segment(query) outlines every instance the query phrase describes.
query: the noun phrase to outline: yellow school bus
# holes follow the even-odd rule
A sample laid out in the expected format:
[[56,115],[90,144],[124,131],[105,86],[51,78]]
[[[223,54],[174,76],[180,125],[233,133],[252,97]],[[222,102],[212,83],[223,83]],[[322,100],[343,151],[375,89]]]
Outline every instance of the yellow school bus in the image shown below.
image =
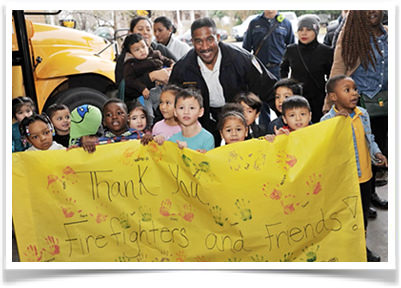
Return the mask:
[[[72,108],[84,104],[92,104],[100,107],[116,91],[114,75],[115,63],[115,54],[112,44],[105,39],[86,32],[60,26],[35,23],[25,19],[25,15],[34,13],[21,10],[13,10],[13,22],[12,45],[13,55],[12,60],[13,64],[12,71],[12,97],[25,96],[31,97],[37,105],[38,112],[44,111],[48,106],[54,103],[63,103]],[[42,15],[47,13],[41,11]]]

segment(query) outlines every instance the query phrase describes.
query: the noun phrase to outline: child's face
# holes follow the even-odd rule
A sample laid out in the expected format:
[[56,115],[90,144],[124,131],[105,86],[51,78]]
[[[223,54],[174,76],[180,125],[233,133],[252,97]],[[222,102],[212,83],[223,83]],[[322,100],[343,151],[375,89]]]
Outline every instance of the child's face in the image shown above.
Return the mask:
[[175,106],[175,112],[174,110],[175,115],[179,121],[183,126],[190,126],[196,123],[197,123],[199,117],[202,117],[205,108],[201,108],[197,100],[193,97],[188,97],[190,98],[179,98]]
[[248,128],[244,126],[244,124],[239,118],[235,117],[227,117],[225,121],[222,129],[220,132],[221,136],[224,140],[226,144],[229,144],[241,141],[244,141],[246,137],[248,134]]
[[127,131],[128,121],[128,117],[126,112],[122,103],[109,103],[104,109],[103,114],[104,112],[104,118],[103,122],[104,126],[108,128],[111,132],[118,136]]
[[50,129],[49,125],[40,120],[37,120],[28,125],[29,133],[30,134],[27,138],[28,142],[30,143],[36,148],[40,150],[48,150],[52,144],[53,140],[52,132]]
[[146,115],[142,110],[142,109],[137,108],[133,110],[132,110],[129,115],[129,127],[132,128],[142,131],[146,128],[147,122]]
[[51,118],[51,122],[52,122],[55,129],[59,134],[62,133],[69,133],[71,121],[70,116],[70,111],[67,109],[62,109],[64,110],[59,110],[55,111]]
[[164,119],[168,120],[174,118],[174,109],[175,95],[170,91],[166,91],[162,93],[160,97],[160,102],[159,107]]
[[346,78],[337,82],[334,89],[334,93],[329,93],[329,94],[337,109],[341,110],[345,109],[348,113],[352,113],[356,106],[359,98],[359,95],[354,81],[350,78]]
[[277,109],[281,114],[282,112],[282,104],[284,100],[292,96],[293,96],[293,92],[290,88],[282,86],[280,87],[278,87],[275,92],[275,105]]
[[257,110],[252,108],[252,107],[249,106],[244,102],[242,100],[240,104],[242,105],[244,111],[244,115],[248,126],[255,122],[255,119],[259,117],[260,112],[257,112]]
[[311,113],[307,108],[303,107],[299,107],[287,110],[283,116],[284,121],[289,127],[292,131],[300,129],[308,126],[311,120]]
[[307,27],[302,27],[301,29],[297,31],[298,38],[301,43],[306,44],[310,43],[311,42],[316,38],[316,34],[315,34],[314,30],[306,28]]
[[149,53],[149,49],[144,40],[142,40],[138,42],[131,45],[130,48],[130,53],[136,58],[134,59],[142,60],[147,58]]
[[28,117],[32,115],[33,114],[33,110],[31,105],[29,104],[24,104],[16,111],[15,116],[16,120],[20,123],[25,117]]

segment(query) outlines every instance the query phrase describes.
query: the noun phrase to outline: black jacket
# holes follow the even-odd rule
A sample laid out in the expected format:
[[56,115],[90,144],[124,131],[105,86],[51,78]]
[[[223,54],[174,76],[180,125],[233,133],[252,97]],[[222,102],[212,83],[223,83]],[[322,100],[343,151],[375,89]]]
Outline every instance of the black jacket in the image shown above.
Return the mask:
[[[322,111],[325,95],[325,77],[329,77],[331,68],[333,61],[333,49],[325,45],[318,43],[316,39],[307,45],[302,44],[302,43],[289,45],[284,55],[283,60],[280,66],[280,74],[282,79],[288,77],[289,69],[291,66],[291,78],[303,83],[303,96],[308,100],[312,110],[312,122],[315,123],[319,122],[322,116]],[[298,48],[311,74],[308,73],[302,62],[298,53]]]
[[[274,107],[274,98],[272,93],[273,87],[276,81],[275,77],[268,71],[260,61],[246,50],[236,46],[220,42],[219,45],[222,55],[219,79],[223,89],[225,102],[233,102],[236,95],[242,91],[252,91],[264,101],[269,103],[270,107]],[[169,83],[171,83],[182,86],[193,86],[200,90],[204,100],[204,106],[205,112],[200,121],[205,128],[210,131],[216,129],[215,125],[209,116],[209,94],[207,85],[202,76],[197,60],[197,55],[194,49],[192,49],[174,65],[172,72],[169,79]]]

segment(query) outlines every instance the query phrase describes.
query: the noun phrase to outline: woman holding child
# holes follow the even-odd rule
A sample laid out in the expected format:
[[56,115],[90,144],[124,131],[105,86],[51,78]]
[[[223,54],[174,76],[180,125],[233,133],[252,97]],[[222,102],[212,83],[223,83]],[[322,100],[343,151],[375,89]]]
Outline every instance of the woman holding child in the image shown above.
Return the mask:
[[[152,33],[152,24],[150,19],[142,16],[138,16],[133,18],[130,24],[130,34],[134,33],[138,33],[142,35],[145,40],[146,44],[154,50],[160,51],[162,55],[173,60],[175,62],[177,59],[168,48],[161,44],[152,41],[153,34]],[[142,80],[148,83],[151,83],[155,81],[158,81],[162,83],[167,83],[169,78],[170,73],[169,69],[163,68],[149,73],[144,76]],[[123,67],[125,56],[127,51],[123,49],[120,55],[117,60],[116,64],[115,73],[116,83],[118,86],[123,78]]]

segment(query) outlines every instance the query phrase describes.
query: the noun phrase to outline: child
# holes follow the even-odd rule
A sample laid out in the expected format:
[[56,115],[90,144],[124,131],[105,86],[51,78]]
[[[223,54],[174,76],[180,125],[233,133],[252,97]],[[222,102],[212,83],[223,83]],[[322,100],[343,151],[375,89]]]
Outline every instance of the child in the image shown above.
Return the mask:
[[95,146],[99,137],[103,136],[103,128],[101,124],[102,120],[102,114],[101,110],[97,107],[92,105],[84,104],[74,109],[71,113],[70,139],[69,146],[70,148],[75,147],[83,147],[84,151],[92,153],[96,150]]
[[263,103],[258,96],[251,92],[247,92],[243,93],[239,93],[236,97],[234,102],[239,103],[243,106],[245,119],[249,128],[249,138],[257,138],[266,134],[267,128],[259,122],[259,118]]
[[25,117],[31,116],[35,111],[35,106],[31,98],[27,97],[20,96],[12,100],[12,113],[13,119],[17,121],[12,125],[12,148],[13,146],[12,152],[16,152],[23,151],[27,148],[27,145],[22,142],[19,127],[19,125]]
[[145,134],[150,133],[150,129],[148,124],[149,122],[149,117],[147,109],[138,101],[134,101],[129,104],[128,109],[129,113],[128,117],[129,127],[137,130]]
[[120,100],[115,98],[111,98],[104,104],[103,109],[103,125],[105,129],[104,136],[98,139],[98,144],[104,144],[136,139],[140,139],[143,135],[143,133],[133,128],[129,128],[128,123],[128,110],[126,104]]
[[290,132],[298,130],[305,127],[309,126],[311,122],[312,114],[311,109],[309,103],[306,98],[302,96],[295,95],[291,97],[284,100],[282,104],[282,114],[284,126],[278,129],[276,127],[274,130],[275,134],[267,134],[264,138],[272,143],[276,135],[280,135],[284,134],[289,135]]
[[[302,87],[297,81],[290,78],[285,78],[276,82],[273,88],[275,95],[275,105],[278,112],[282,114],[282,104],[285,99],[294,95],[302,95]],[[274,128],[279,129],[284,126],[283,118],[280,114],[278,117],[270,122],[267,128],[267,134],[274,134]]]
[[152,130],[152,135],[155,136],[161,135],[167,140],[173,135],[181,131],[181,128],[174,114],[174,105],[176,96],[182,89],[177,86],[173,85],[169,85],[164,87],[161,94],[159,107],[164,119],[156,123],[155,124]]
[[137,33],[126,36],[123,45],[127,51],[124,61],[123,74],[125,81],[125,102],[130,102],[142,95],[145,99],[145,105],[148,111],[153,120],[153,109],[151,99],[149,99],[150,93],[150,89],[155,87],[154,83],[146,80],[145,76],[150,72],[161,69],[164,67],[171,67],[174,63],[174,61],[162,55],[160,51],[154,50],[147,45],[142,35]]
[[203,103],[203,99],[201,95],[197,90],[191,89],[184,89],[176,95],[175,106],[175,114],[182,129],[182,131],[175,134],[169,138],[169,141],[177,143],[180,149],[185,147],[202,152],[208,151],[214,148],[214,138],[212,134],[203,128],[198,122],[198,118],[202,116],[204,112]]
[[55,103],[48,107],[46,111],[47,116],[49,117],[55,129],[55,134],[53,138],[56,142],[62,145],[67,148],[69,144],[70,132],[70,127],[71,121],[69,108],[63,104],[59,104]]
[[[374,139],[374,136],[371,132],[370,122],[368,113],[364,108],[357,106],[359,95],[355,83],[352,78],[344,75],[338,75],[329,79],[326,85],[326,89],[331,101],[335,103],[327,114],[322,117],[321,122],[339,115],[352,118],[352,125],[353,137],[360,187],[365,230],[366,231],[368,220],[368,214],[371,192],[371,183],[372,177],[371,158],[376,166],[387,166],[387,158],[383,155]],[[380,261],[380,257],[376,256],[367,248],[368,261]]]
[[30,116],[23,119],[19,126],[19,129],[22,137],[24,137],[32,146],[25,151],[51,150],[65,149],[65,147],[52,140],[53,138],[54,128],[50,120],[46,115],[42,115],[34,113]]
[[245,140],[248,134],[248,125],[244,115],[238,111],[232,110],[223,114],[219,120],[218,124],[218,128],[221,136],[225,143],[225,144],[229,144]]

